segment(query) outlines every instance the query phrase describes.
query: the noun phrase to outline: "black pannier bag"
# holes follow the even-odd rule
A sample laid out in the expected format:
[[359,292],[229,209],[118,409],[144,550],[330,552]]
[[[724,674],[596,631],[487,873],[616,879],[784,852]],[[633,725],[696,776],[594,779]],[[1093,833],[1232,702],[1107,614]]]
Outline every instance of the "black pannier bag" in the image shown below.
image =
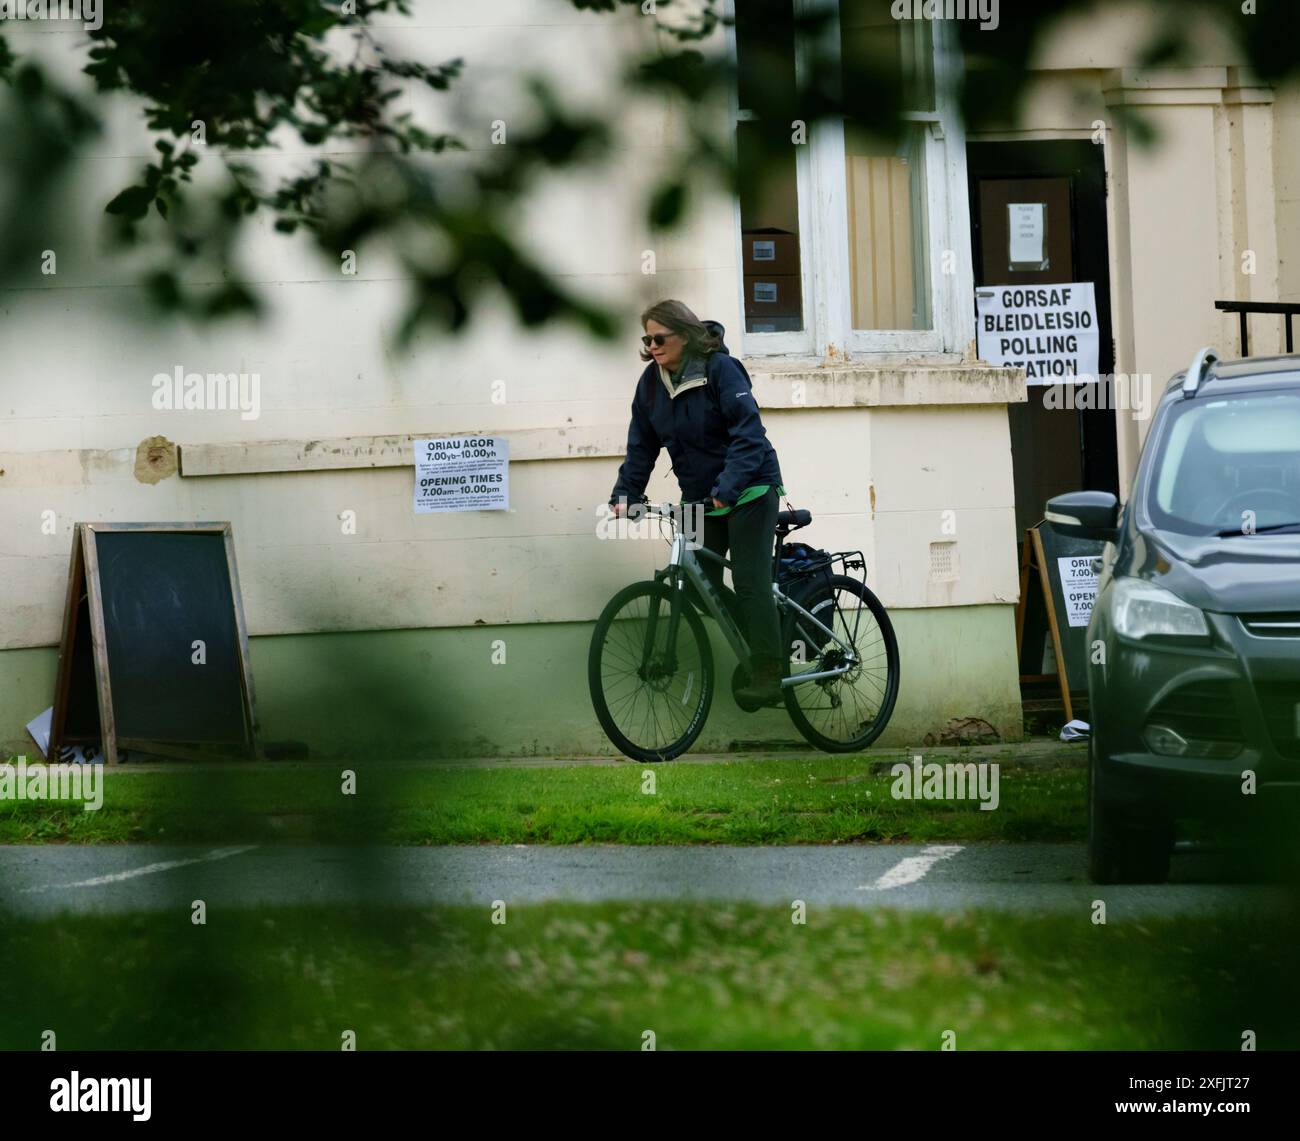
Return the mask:
[[778,584],[787,595],[798,600],[820,593],[829,591],[832,574],[832,555],[825,550],[814,548],[803,542],[782,543],[778,574]]

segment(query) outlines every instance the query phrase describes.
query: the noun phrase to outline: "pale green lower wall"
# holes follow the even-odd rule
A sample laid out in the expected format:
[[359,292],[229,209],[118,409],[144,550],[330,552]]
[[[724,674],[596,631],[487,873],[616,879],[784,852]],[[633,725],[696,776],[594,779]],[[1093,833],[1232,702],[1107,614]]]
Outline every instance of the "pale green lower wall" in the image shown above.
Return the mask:
[[[263,637],[251,640],[252,666],[263,741],[306,741],[314,757],[373,755],[400,757],[613,753],[596,720],[588,696],[586,669],[591,623],[565,623],[527,626],[490,626]],[[1019,739],[1022,725],[1015,648],[1013,605],[894,610],[891,614],[899,639],[902,677],[898,705],[881,744],[914,745],[955,717],[982,717],[1006,739]],[[57,650],[40,648],[0,652],[0,743],[7,754],[34,752],[24,724],[51,703]],[[736,709],[728,688],[735,657],[708,622],[720,675],[718,691],[705,730],[692,751],[721,751],[754,743],[774,744],[801,741],[782,709],[745,714]],[[505,663],[493,665],[494,642],[504,643]]]

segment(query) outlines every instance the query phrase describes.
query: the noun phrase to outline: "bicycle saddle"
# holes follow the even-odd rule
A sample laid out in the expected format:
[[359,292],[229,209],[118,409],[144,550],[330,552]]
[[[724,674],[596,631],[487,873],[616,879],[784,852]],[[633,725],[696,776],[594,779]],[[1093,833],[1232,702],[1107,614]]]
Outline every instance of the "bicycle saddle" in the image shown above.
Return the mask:
[[806,527],[812,522],[811,510],[803,509],[791,511],[780,511],[777,516],[777,525],[781,527]]

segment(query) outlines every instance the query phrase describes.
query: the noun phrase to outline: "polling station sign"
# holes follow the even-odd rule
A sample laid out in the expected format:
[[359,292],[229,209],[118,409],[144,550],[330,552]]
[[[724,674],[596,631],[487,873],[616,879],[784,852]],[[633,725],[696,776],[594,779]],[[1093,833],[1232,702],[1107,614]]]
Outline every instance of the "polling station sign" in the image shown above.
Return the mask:
[[508,440],[496,437],[458,436],[441,439],[415,440],[414,445],[416,474],[414,500],[415,513],[508,509]]
[[980,358],[994,365],[1025,368],[1028,384],[1055,384],[1096,380],[1099,366],[1099,337],[1094,286],[1091,282],[1037,286],[981,286],[976,289],[978,351]]

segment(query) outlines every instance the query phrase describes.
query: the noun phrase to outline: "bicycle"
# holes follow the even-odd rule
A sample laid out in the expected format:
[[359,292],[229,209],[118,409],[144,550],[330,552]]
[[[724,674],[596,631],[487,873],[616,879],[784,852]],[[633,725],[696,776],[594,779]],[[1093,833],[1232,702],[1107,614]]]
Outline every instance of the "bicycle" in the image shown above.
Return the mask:
[[[698,608],[714,619],[740,662],[732,676],[732,694],[748,680],[749,648],[729,609],[737,596],[724,585],[725,599],[706,577],[701,556],[731,567],[731,561],[687,540],[673,504],[632,504],[630,509],[669,523],[671,544],[669,563],[650,580],[634,583],[616,593],[598,617],[589,651],[588,680],[596,715],[611,742],[625,755],[640,761],[669,761],[687,750],[702,731],[714,696],[715,674],[712,651]],[[808,743],[826,752],[857,752],[872,743],[887,726],[898,693],[899,667],[896,637],[884,607],[866,585],[862,551],[838,551],[790,573],[781,568],[784,537],[812,523],[810,510],[779,512],[773,554],[773,587],[787,659],[781,694],[791,720]],[[849,575],[850,570],[862,571],[861,579]]]

